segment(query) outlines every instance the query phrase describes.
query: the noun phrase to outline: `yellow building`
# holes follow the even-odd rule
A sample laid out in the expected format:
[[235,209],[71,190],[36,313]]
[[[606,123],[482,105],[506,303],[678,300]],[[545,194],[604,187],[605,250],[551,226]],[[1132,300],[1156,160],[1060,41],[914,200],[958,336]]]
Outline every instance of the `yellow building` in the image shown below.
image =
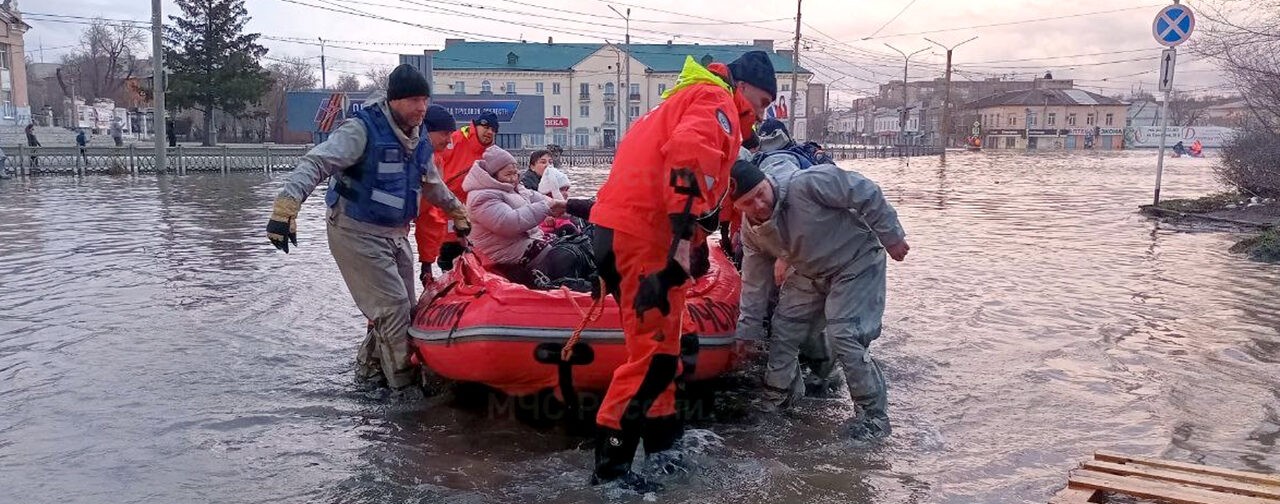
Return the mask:
[[1123,149],[1127,104],[1119,100],[1077,89],[1032,89],[997,94],[971,102],[965,107],[969,125],[978,132],[985,149],[1058,149],[1083,149],[1116,150]]

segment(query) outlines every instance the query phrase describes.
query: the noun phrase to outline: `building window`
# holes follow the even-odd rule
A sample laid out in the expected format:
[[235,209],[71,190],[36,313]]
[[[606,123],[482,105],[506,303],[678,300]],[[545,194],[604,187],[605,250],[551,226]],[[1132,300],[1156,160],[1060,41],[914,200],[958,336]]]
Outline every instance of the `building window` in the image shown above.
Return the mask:
[[660,96],[665,93],[667,89],[667,85],[665,84],[659,84],[658,87],[658,95]]
[[1037,113],[1030,113],[1027,117],[1027,127],[1035,127],[1037,123]]
[[629,90],[629,100],[640,100],[640,85],[637,83],[631,83]]
[[589,105],[580,105],[580,117],[583,118],[588,118],[589,116],[589,112],[590,108]]
[[558,83],[552,83],[552,93],[553,95],[557,95],[561,94],[561,90],[560,83],[556,82]]
[[483,80],[481,84],[481,94],[492,94],[491,84],[489,80]]
[[1056,113],[1048,113],[1047,116],[1047,125],[1050,126],[1055,126],[1056,124]]
[[616,122],[615,113],[615,107],[612,105],[608,105],[605,109],[606,111],[605,122],[611,123]]
[[552,110],[552,116],[555,117],[561,117],[561,114],[562,110],[560,105],[553,105]]
[[1091,126],[1095,124],[1094,114],[1091,113],[1086,115],[1086,124],[1087,126]]
[[538,82],[536,83],[535,84],[535,90],[536,94],[540,94],[538,95],[544,94],[544,83],[542,82]]
[[1066,119],[1068,127],[1069,126],[1075,126],[1077,122],[1076,115],[1075,113],[1068,113]]
[[783,84],[781,90],[781,91],[785,92],[790,90],[790,85],[788,84]]
[[558,128],[553,131],[553,143],[562,146],[567,145],[568,141],[568,134],[566,129]]
[[1017,120],[1016,116],[1012,115],[1007,118],[1007,125],[1010,126],[1016,126],[1017,124]]
[[1017,137],[1006,137],[1006,148],[1007,148],[1011,149],[1016,147],[1016,143]]
[[506,94],[512,95],[516,94],[516,86],[515,82],[509,81],[505,85],[505,90]]
[[588,99],[590,95],[590,88],[589,83],[580,83],[580,99]]
[[465,81],[455,81],[454,86],[454,90],[455,94],[465,94]]
[[614,84],[610,82],[605,84],[604,89],[604,94],[606,98],[615,95],[615,89]]
[[0,68],[7,69],[11,69],[10,63],[9,48],[9,44],[0,44]]
[[1113,125],[1114,118],[1114,114],[1112,113],[1107,113],[1105,116],[1105,125],[1109,126]]
[[577,147],[588,147],[590,139],[588,130],[585,128],[579,128],[575,130],[574,139],[574,145]]
[[640,116],[640,108],[637,104],[629,107],[629,118],[633,120]]

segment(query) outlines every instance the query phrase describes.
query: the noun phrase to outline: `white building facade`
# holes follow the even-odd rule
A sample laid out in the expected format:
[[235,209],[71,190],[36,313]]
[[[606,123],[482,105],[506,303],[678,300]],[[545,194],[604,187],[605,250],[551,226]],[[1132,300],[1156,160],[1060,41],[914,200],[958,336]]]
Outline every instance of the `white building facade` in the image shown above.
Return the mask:
[[[756,45],[716,46],[657,44],[633,44],[629,48],[607,44],[578,44],[471,42],[450,39],[443,50],[432,55],[434,91],[435,95],[539,95],[544,97],[544,133],[542,138],[527,134],[524,145],[558,144],[566,148],[613,148],[625,133],[628,125],[658,104],[662,94],[674,85],[687,55],[701,62],[717,61],[725,63],[750,50],[767,50],[778,72],[779,92],[784,101],[790,99],[791,65],[788,57],[771,51],[771,41],[757,41]],[[801,68],[798,78],[800,106],[782,109],[797,112],[795,130],[805,132],[803,100],[811,74]]]

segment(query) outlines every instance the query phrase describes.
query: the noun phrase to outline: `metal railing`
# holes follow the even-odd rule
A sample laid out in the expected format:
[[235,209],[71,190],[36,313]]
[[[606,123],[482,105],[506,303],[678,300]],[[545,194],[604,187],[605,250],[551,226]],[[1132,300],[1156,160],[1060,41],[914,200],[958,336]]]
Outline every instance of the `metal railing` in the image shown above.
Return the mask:
[[[82,151],[77,147],[36,147],[16,146],[4,148],[7,167],[19,176],[108,174],[115,175],[132,175],[155,172],[154,149],[134,146],[116,147],[87,147]],[[175,174],[290,171],[311,146],[274,146],[168,147],[168,172]],[[851,146],[827,148],[825,152],[835,160],[925,156],[939,155],[942,148],[929,146]],[[615,151],[611,149],[572,149],[563,151],[561,165],[580,167],[608,167],[612,165]],[[511,150],[515,159],[527,159],[534,149]]]
[[[15,147],[5,147],[6,166],[20,176],[106,174],[123,175],[155,172],[155,149],[135,146],[113,147],[30,147],[20,145]],[[309,150],[312,146],[272,146],[171,147],[167,149],[168,171],[175,174],[201,173],[260,172],[266,173],[282,170],[292,170],[297,160]]]

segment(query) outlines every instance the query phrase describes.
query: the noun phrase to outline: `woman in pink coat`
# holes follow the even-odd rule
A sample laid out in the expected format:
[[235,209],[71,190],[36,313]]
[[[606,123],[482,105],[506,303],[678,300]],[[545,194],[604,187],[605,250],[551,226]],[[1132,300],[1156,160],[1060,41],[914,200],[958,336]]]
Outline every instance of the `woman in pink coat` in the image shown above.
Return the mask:
[[551,199],[525,188],[519,184],[519,173],[514,157],[502,148],[491,145],[471,168],[463,182],[463,188],[467,193],[467,206],[472,222],[470,240],[473,248],[487,269],[503,275],[513,282],[529,285],[533,284],[532,269],[536,269],[546,258],[549,246],[538,225],[549,217],[561,217],[565,210],[565,202]]

